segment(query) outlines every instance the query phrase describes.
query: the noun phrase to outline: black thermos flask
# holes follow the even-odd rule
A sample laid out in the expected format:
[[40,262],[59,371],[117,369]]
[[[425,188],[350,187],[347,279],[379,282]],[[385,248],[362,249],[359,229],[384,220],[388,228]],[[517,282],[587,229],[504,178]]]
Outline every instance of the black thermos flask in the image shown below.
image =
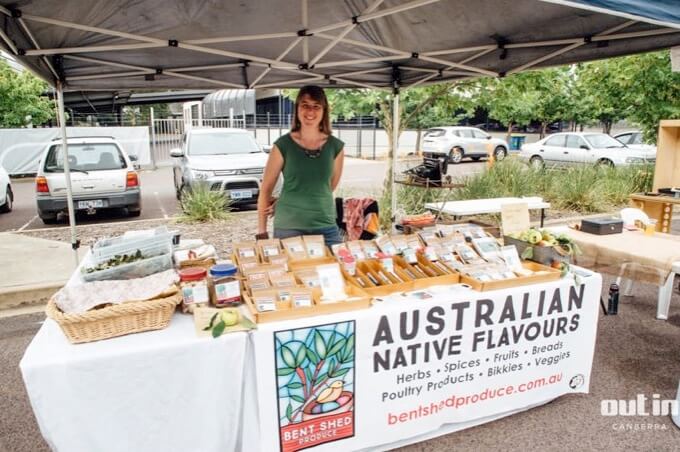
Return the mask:
[[616,315],[618,310],[619,294],[619,288],[616,283],[612,283],[609,288],[608,309],[608,315]]

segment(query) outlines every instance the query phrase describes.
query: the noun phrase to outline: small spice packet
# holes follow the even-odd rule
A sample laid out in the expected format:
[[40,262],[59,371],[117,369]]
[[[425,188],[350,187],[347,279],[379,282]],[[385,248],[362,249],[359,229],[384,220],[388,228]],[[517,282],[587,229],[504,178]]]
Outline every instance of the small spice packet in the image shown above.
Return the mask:
[[275,288],[282,288],[295,287],[296,283],[294,276],[290,273],[286,273],[282,275],[272,276],[270,273],[270,279],[271,285]]
[[282,239],[281,242],[289,256],[293,259],[297,260],[302,259],[307,259],[307,254],[306,249],[303,241],[301,237],[290,237],[292,238]]
[[371,259],[376,258],[377,255],[380,251],[378,247],[374,241],[368,240],[363,240],[365,241],[361,241],[362,248],[366,256]]
[[398,251],[394,244],[389,236],[381,236],[375,240],[375,242],[381,251],[385,254],[390,255],[394,255],[398,254]]
[[311,289],[305,288],[295,288],[290,290],[291,304],[293,308],[307,307],[311,307],[313,304],[313,293]]
[[344,252],[345,253],[349,253],[349,248],[348,248],[346,243],[339,243],[331,246],[331,249],[334,256],[342,256]]
[[391,240],[398,253],[409,247],[406,237],[407,236],[401,235],[393,235],[395,236],[391,236]]
[[422,244],[417,234],[410,234],[404,236],[406,240],[408,248],[410,248],[417,251],[417,250],[421,249],[423,245]]
[[265,262],[271,262],[271,258],[282,254],[281,244],[278,239],[269,239],[267,240],[259,240],[256,242],[258,250],[260,254]]
[[270,256],[269,259],[270,264],[274,265],[278,265],[281,266],[287,271],[289,270],[288,266],[288,262],[289,260],[288,256],[287,256],[283,254],[275,256]]
[[276,306],[277,297],[276,292],[269,290],[254,290],[252,296],[253,302],[256,308],[260,312],[274,311],[277,309]]
[[315,268],[319,278],[319,282],[322,292],[322,301],[337,301],[347,298],[344,281],[339,264],[335,263],[336,264],[320,265]]
[[425,258],[432,262],[437,261],[439,258],[437,251],[434,246],[426,246],[424,249],[424,254]]
[[238,257],[240,261],[244,259],[253,258],[253,257],[257,258],[256,247],[256,241],[248,241],[246,242],[238,242],[233,244],[232,247],[234,254]]
[[325,256],[325,243],[323,235],[307,235],[303,236],[303,240],[307,254],[309,258],[317,258]]
[[352,241],[347,243],[347,245],[353,258],[356,260],[363,260],[367,257],[360,241]]
[[316,271],[317,270],[311,269],[304,269],[306,270],[301,270],[294,272],[297,279],[306,287],[312,288],[319,287],[320,283],[319,280],[319,276]]
[[403,251],[403,256],[407,263],[414,264],[418,262],[416,251],[415,249],[408,247],[410,248],[405,248]]

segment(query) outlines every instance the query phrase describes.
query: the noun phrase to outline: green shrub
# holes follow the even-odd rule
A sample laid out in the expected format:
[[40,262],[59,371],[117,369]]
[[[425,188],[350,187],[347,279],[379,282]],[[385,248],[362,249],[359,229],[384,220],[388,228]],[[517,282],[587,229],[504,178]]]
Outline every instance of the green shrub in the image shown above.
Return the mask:
[[552,182],[552,187],[551,194],[548,198],[558,209],[571,210],[586,213],[602,212],[606,210],[609,206],[606,199],[602,196],[601,183],[602,171],[592,166],[579,166],[570,168],[559,177],[555,177]]
[[220,191],[211,191],[207,185],[203,184],[198,184],[190,190],[183,192],[181,200],[181,206],[184,214],[179,221],[192,222],[203,222],[217,220],[223,220],[229,218],[230,205],[231,201],[226,197],[224,192]]

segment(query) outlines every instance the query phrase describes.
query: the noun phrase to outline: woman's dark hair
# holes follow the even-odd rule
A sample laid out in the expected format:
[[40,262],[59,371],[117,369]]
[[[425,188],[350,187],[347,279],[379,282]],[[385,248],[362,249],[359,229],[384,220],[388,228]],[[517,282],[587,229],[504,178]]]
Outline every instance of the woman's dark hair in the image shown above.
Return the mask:
[[328,102],[324,91],[321,87],[314,85],[307,85],[300,89],[295,101],[293,121],[291,131],[294,132],[299,131],[302,126],[298,117],[298,108],[301,101],[304,96],[307,96],[322,105],[323,113],[321,121],[319,125],[319,130],[323,133],[330,136],[331,134],[331,129],[329,113]]

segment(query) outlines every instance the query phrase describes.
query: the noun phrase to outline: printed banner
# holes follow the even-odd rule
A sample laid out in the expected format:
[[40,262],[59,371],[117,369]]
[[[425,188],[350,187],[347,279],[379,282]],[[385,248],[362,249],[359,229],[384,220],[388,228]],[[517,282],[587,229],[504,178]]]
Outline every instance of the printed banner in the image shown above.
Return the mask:
[[348,451],[380,446],[438,431],[442,427],[458,429],[549,401],[564,394],[588,392],[597,327],[601,278],[598,274],[590,273],[579,278],[485,293],[462,289],[458,286],[425,291],[374,305],[371,309],[334,315],[261,325],[254,334],[260,427],[260,450],[290,452],[304,449]]
[[280,451],[290,452],[353,436],[354,432],[354,336],[354,321],[276,332],[274,336],[278,399]]

